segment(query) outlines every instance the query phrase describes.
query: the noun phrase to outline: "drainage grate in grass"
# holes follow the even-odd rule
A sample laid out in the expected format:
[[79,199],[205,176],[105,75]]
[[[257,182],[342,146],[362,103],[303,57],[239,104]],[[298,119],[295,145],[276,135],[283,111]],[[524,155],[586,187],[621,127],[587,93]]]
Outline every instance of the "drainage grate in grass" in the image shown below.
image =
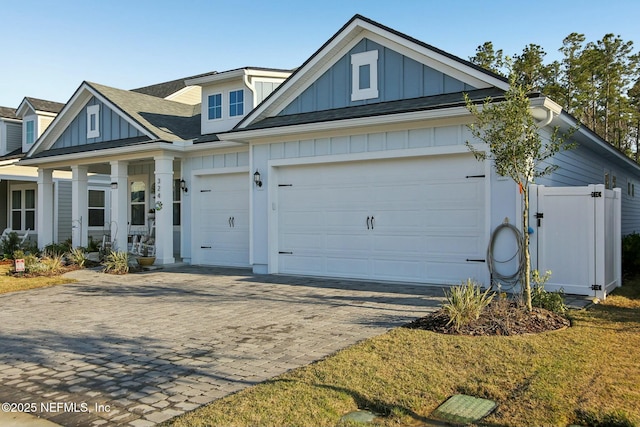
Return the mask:
[[483,418],[493,411],[497,405],[494,401],[474,397],[466,395],[454,395],[437,408],[431,416],[445,421],[464,424],[475,422]]
[[347,414],[342,417],[340,421],[347,421],[361,423],[372,423],[377,416],[371,412],[367,411],[355,411]]

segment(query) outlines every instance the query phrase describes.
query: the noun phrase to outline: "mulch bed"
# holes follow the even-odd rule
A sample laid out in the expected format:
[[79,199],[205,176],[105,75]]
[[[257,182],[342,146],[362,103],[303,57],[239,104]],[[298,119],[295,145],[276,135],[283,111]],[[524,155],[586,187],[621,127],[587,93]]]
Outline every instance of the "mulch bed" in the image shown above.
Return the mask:
[[567,318],[553,312],[540,308],[534,308],[532,312],[527,312],[525,308],[514,302],[502,300],[493,302],[483,310],[479,319],[456,330],[453,324],[448,325],[449,317],[442,309],[405,325],[406,328],[427,330],[439,333],[448,334],[480,336],[506,336],[538,333],[566,328],[571,324]]

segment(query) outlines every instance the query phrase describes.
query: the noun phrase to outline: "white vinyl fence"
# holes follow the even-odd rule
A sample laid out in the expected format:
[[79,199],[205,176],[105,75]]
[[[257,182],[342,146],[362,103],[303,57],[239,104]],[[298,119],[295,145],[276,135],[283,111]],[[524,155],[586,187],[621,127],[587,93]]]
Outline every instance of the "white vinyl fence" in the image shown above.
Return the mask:
[[548,290],[563,289],[566,294],[592,295],[602,299],[614,288],[621,285],[621,189],[606,190],[604,185],[591,185],[584,187],[550,187],[532,185],[530,193],[530,225],[534,231],[531,235],[531,247],[532,269],[537,269],[542,274],[549,269],[553,273],[544,288]]

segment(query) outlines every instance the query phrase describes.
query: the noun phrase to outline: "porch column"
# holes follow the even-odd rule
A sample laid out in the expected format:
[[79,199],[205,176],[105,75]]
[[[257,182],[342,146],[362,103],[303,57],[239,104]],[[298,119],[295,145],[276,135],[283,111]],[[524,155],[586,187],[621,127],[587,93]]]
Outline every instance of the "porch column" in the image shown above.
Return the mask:
[[39,168],[37,182],[38,187],[37,196],[37,207],[36,211],[37,219],[36,223],[37,243],[39,248],[43,248],[47,245],[53,243],[54,213],[54,191],[52,174],[54,170],[48,169],[43,169]]
[[111,161],[111,226],[110,224],[112,248],[117,251],[127,251],[128,237],[128,198],[129,194],[128,181],[128,162],[120,161]]
[[72,246],[75,247],[81,246],[86,248],[88,244],[88,179],[87,177],[88,167],[75,165],[71,167],[72,173]]
[[173,255],[173,210],[172,206],[173,202],[173,156],[162,155],[154,157],[155,165],[155,177],[156,225],[155,229],[156,237],[156,262],[159,264],[170,264],[175,262]]

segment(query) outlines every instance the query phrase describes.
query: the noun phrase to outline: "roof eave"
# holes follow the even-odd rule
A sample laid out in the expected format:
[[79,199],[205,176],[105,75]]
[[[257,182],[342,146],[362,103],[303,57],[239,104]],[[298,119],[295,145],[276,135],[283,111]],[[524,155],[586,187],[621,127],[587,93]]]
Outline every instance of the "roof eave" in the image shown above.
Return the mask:
[[332,131],[344,129],[387,125],[425,120],[450,119],[471,116],[465,105],[445,108],[405,112],[337,120],[331,120],[319,122],[271,127],[251,130],[239,129],[224,133],[218,134],[219,139],[225,141],[241,141],[248,142],[256,139],[299,134],[304,133],[311,133],[327,131]]

